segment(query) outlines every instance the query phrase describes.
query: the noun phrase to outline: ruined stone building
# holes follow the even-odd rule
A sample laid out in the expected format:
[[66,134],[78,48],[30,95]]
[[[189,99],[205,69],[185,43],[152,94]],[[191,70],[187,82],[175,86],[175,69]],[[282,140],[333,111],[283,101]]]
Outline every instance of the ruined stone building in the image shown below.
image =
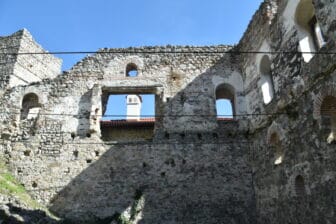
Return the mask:
[[[223,45],[198,47],[186,46],[163,46],[116,49],[103,48],[81,60],[68,71],[61,72],[61,60],[50,54],[35,42],[28,30],[21,30],[9,36],[0,37],[0,138],[0,151],[13,175],[19,180],[32,197],[56,215],[73,223],[99,223],[103,220],[127,220],[131,223],[196,223],[209,224],[230,223],[235,224],[336,223],[336,55],[336,3],[332,0],[268,0],[263,3],[253,17],[245,33],[236,46]],[[108,96],[126,93],[130,116],[124,120],[100,120],[105,113]],[[152,94],[155,98],[155,118],[138,117],[142,94]],[[227,99],[232,103],[233,119],[224,119],[217,116],[216,100]]]

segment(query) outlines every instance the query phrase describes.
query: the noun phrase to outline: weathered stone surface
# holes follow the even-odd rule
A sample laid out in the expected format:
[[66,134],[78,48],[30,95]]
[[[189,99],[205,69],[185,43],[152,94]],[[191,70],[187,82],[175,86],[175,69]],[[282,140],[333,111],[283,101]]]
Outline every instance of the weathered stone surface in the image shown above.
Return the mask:
[[[59,216],[76,223],[118,222],[122,219],[142,223],[334,223],[335,197],[335,142],[330,134],[336,132],[332,117],[329,121],[321,109],[327,97],[336,97],[335,54],[326,54],[335,51],[335,2],[327,0],[313,1],[315,14],[325,38],[325,45],[307,63],[298,51],[304,30],[297,24],[296,17],[297,7],[303,3],[298,0],[284,1],[269,0],[264,2],[254,16],[246,32],[237,46],[213,46],[197,47],[183,46],[147,47],[120,49],[102,49],[79,62],[70,70],[55,77],[59,61],[51,56],[43,58],[1,55],[0,62],[1,86],[0,101],[1,139],[0,150],[6,156],[11,170],[35,199],[43,203]],[[155,94],[155,107],[156,119],[152,139],[134,141],[133,137],[148,138],[149,133],[121,132],[104,141],[101,136],[107,135],[99,124],[100,117],[106,109],[108,94],[138,94],[142,93]],[[20,38],[24,43],[24,49],[34,52],[41,51],[24,30],[0,39],[1,51],[6,52],[13,48],[20,52]],[[232,101],[235,117],[232,121],[217,119],[216,104],[217,87],[226,88],[221,94]],[[33,64],[32,72],[40,75],[41,80],[28,80],[29,84],[10,85],[10,80],[22,69],[28,69],[29,63]],[[40,101],[28,111],[39,113],[31,119],[22,119],[22,101],[25,95],[34,93]],[[263,99],[262,85],[265,81],[264,75],[271,77],[272,101],[266,105]],[[137,65],[138,77],[126,77],[127,64]],[[269,74],[263,74],[265,57],[269,58]],[[20,63],[21,69],[14,70]]]

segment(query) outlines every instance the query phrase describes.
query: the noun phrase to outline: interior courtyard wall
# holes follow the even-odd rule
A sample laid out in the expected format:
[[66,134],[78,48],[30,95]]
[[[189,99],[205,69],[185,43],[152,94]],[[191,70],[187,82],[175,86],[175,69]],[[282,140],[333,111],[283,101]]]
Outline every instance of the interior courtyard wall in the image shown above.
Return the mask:
[[[90,220],[106,218],[125,211],[133,202],[135,192],[140,189],[148,203],[143,209],[144,221],[153,223],[160,218],[167,223],[195,223],[197,218],[202,223],[217,223],[221,220],[236,223],[304,223],[333,223],[335,179],[334,154],[334,143],[328,144],[316,112],[316,106],[326,91],[331,94],[335,82],[335,54],[316,54],[307,64],[297,51],[299,47],[299,38],[290,4],[299,3],[287,1],[265,1],[256,13],[243,37],[237,46],[183,47],[172,46],[119,49],[100,49],[96,54],[86,57],[70,70],[52,79],[4,90],[1,99],[1,147],[13,172],[36,199],[48,205],[57,213],[72,220]],[[104,93],[145,93],[156,94],[156,122],[152,141],[123,143],[102,142],[96,112],[104,110]],[[326,38],[326,43],[319,52],[335,52],[335,20],[332,16],[335,10],[335,3],[328,0],[315,0],[314,4],[316,15]],[[216,88],[223,83],[233,86],[235,90],[235,107],[238,115],[235,120],[228,122],[218,122],[216,111]],[[256,54],[232,53],[236,51],[246,52],[275,51],[270,55],[274,96],[269,104],[264,104],[261,89],[260,59],[265,53]],[[41,104],[38,119],[30,121],[20,120],[22,98],[29,93],[37,93]],[[282,162],[275,165],[275,152],[268,138],[274,131],[278,134],[284,154]],[[129,62],[138,66],[138,77],[126,77],[125,70]],[[304,180],[303,193],[298,194],[296,183],[298,176]],[[157,198],[166,203],[158,204]],[[168,222],[173,217],[177,220]]]

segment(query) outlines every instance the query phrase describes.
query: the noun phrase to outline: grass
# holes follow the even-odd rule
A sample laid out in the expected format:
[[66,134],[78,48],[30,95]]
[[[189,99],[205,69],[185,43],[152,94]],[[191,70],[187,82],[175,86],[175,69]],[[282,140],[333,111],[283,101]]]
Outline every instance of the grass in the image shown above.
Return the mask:
[[28,207],[33,210],[41,210],[46,212],[51,218],[56,219],[58,219],[56,217],[49,212],[46,208],[42,206],[29,195],[21,183],[15,179],[15,177],[11,174],[6,165],[4,162],[4,159],[0,157],[0,194],[6,195],[17,199]]
[[9,171],[4,163],[2,158],[0,158],[0,194],[9,195],[7,196],[12,196],[18,199],[28,206],[33,208],[34,209],[41,209],[42,207],[36,201],[32,199],[25,189],[14,177]]

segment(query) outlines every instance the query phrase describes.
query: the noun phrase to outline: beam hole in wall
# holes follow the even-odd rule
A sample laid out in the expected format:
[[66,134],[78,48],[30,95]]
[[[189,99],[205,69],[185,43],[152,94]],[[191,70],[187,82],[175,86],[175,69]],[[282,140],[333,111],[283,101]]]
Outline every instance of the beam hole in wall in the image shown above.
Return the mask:
[[300,175],[298,175],[295,179],[295,190],[296,196],[301,197],[305,196],[306,194],[305,183],[304,178]]
[[176,166],[175,161],[173,158],[169,158],[171,159],[167,159],[165,162],[166,165],[170,165],[171,167],[175,167]]
[[23,172],[22,168],[20,166],[17,170],[18,175],[19,174],[22,174]]
[[129,77],[137,77],[138,75],[138,69],[137,65],[133,63],[129,63],[128,65],[127,63],[126,70],[126,76]]
[[71,167],[69,167],[65,169],[64,172],[65,174],[69,174],[71,169],[69,168]]
[[268,55],[264,55],[261,60],[260,62],[260,66],[261,80],[261,89],[263,97],[263,100],[265,104],[269,104],[272,100],[274,96],[274,92],[272,74],[271,67],[271,63],[270,59]]
[[76,135],[73,131],[71,134],[71,138],[74,140],[76,136]]
[[34,181],[32,184],[32,186],[33,188],[37,188],[38,184]]
[[99,157],[100,154],[99,151],[96,150],[95,152],[95,156],[98,157]]
[[91,133],[87,133],[86,136],[88,138],[92,137],[91,136]]
[[76,150],[77,151],[73,151],[73,156],[77,159],[79,154],[80,153]]
[[134,93],[124,94],[113,94],[105,91],[105,101],[102,102],[104,114],[100,123],[101,134],[104,141],[123,141],[146,140],[152,139],[154,134],[155,118],[155,94],[138,94]]
[[216,92],[216,109],[217,119],[220,120],[232,120],[235,114],[235,107],[234,109],[235,101],[235,92],[234,88],[231,85],[227,84],[222,84],[217,87]]
[[24,152],[24,156],[30,156],[31,152],[30,150],[25,150]]
[[322,31],[315,15],[315,11],[314,6],[312,0],[301,0],[298,5],[295,11],[295,20],[298,30],[299,40],[300,52],[308,52],[302,54],[303,58],[305,62],[309,62],[314,55],[314,54],[309,52],[314,52],[320,49],[325,43]]
[[184,75],[180,74],[182,73],[176,73],[178,72],[171,71],[170,76],[169,74],[169,78],[168,80],[171,85],[177,86],[181,86]]
[[335,143],[336,141],[336,97],[332,96],[328,96],[323,99],[320,112],[321,114],[321,124],[322,128],[323,138],[325,138],[328,144]]
[[87,159],[86,162],[88,164],[92,163],[92,159]]

